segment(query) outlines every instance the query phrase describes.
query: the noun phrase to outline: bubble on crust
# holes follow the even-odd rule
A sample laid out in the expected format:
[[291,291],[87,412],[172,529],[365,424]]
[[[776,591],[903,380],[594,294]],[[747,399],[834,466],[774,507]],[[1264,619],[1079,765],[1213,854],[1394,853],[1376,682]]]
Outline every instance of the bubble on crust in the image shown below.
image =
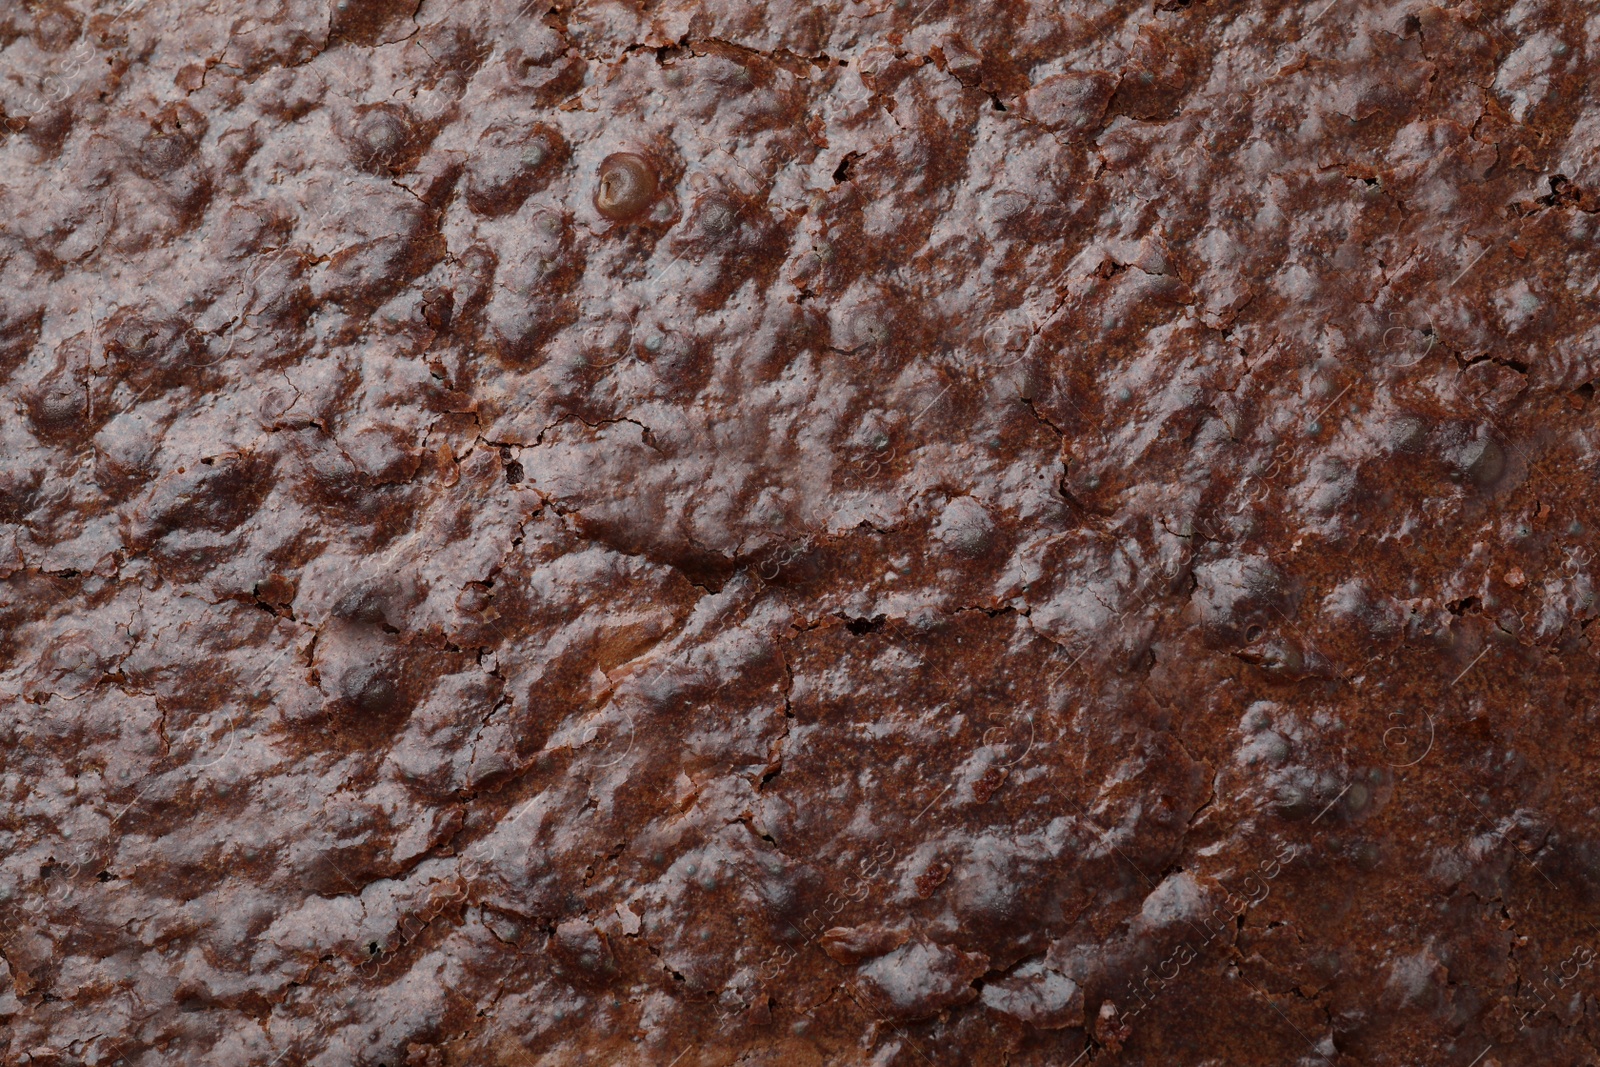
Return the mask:
[[876,1007],[891,1017],[906,1019],[928,1018],[948,1007],[975,999],[978,994],[971,980],[988,969],[989,958],[981,954],[963,952],[951,946],[914,940],[862,966],[858,972]]
[[522,80],[547,67],[563,55],[567,48],[566,42],[560,33],[548,25],[538,20],[530,20],[521,27],[517,45],[506,53],[506,63],[515,78]]
[[1205,903],[1205,898],[1198,883],[1190,872],[1180,871],[1164,880],[1147,896],[1142,904],[1140,918],[1145,927],[1160,928],[1185,922],[1202,911]]
[[1235,753],[1235,761],[1241,765],[1250,766],[1262,764],[1272,767],[1282,766],[1291,753],[1291,746],[1285,737],[1275,731],[1267,729],[1253,735],[1249,741],[1239,747]]
[[347,39],[355,44],[369,47],[385,43],[398,35],[398,26],[417,10],[408,0],[335,0],[331,5],[329,31],[334,36]]
[[593,980],[610,974],[616,970],[615,960],[606,938],[593,924],[583,919],[571,919],[557,925],[550,946],[551,953],[569,976]]
[[30,398],[28,405],[30,420],[41,435],[57,437],[70,431],[86,417],[88,406],[87,392],[82,384],[65,377],[58,377],[43,384]]
[[156,307],[124,307],[114,312],[105,322],[103,353],[119,374],[142,389],[153,387],[164,389],[196,384],[195,371],[211,364],[203,337],[182,320]]
[[935,535],[953,551],[966,557],[973,558],[983,555],[993,542],[994,524],[987,510],[981,503],[969,496],[960,496],[949,501],[941,513],[935,528]]
[[1270,676],[1293,678],[1300,676],[1306,668],[1304,652],[1294,643],[1281,638],[1265,641],[1252,653],[1240,653],[1247,662],[1253,662]]
[[381,174],[403,169],[414,162],[420,145],[416,126],[406,109],[399,105],[384,103],[361,108],[350,123],[349,150],[353,162],[364,170]]
[[165,106],[149,117],[149,126],[133,148],[131,161],[134,169],[145,178],[155,181],[180,170],[192,162],[198,152],[198,145],[208,126],[206,116],[184,102]]
[[22,523],[36,506],[40,495],[39,491],[44,475],[38,470],[28,471],[0,468],[0,522],[11,523]]
[[1196,588],[1191,601],[1202,623],[1213,635],[1232,639],[1247,638],[1245,633],[1251,619],[1267,607],[1277,607],[1283,593],[1283,578],[1265,557],[1250,553],[1208,562],[1194,567]]
[[1498,442],[1485,431],[1481,432],[1457,454],[1457,464],[1463,475],[1479,488],[1490,488],[1499,482],[1505,471],[1506,459],[1504,451]]
[[52,5],[41,10],[35,15],[32,30],[32,38],[37,48],[42,52],[55,53],[65,52],[81,35],[83,19],[68,7]]
[[1272,716],[1278,709],[1278,705],[1269,701],[1257,701],[1249,706],[1241,719],[1240,730],[1246,733],[1256,733],[1269,729],[1273,721]]
[[157,178],[182,168],[194,155],[194,146],[183,132],[163,132],[153,131],[142,140],[139,150],[139,169],[146,177]]
[[714,366],[707,344],[693,337],[674,332],[662,332],[656,335],[646,335],[641,345],[644,350],[640,357],[647,360],[657,381],[671,395],[683,397],[697,393],[705,386]]
[[712,235],[720,235],[725,234],[732,230],[736,219],[736,213],[732,206],[720,201],[714,201],[707,206],[703,219],[703,224],[707,232]]
[[1279,783],[1274,794],[1273,807],[1277,814],[1285,819],[1298,820],[1312,816],[1318,808],[1315,775],[1306,768],[1297,767]]
[[391,713],[399,705],[399,693],[395,682],[381,666],[376,664],[365,664],[349,669],[344,676],[341,687],[343,694],[354,709],[364,714],[377,716]]
[[468,206],[479,215],[494,216],[508,214],[520,208],[528,196],[544,187],[557,172],[568,151],[565,140],[557,129],[542,122],[531,127],[502,123],[486,128],[466,164],[466,194]]
[[340,620],[382,627],[396,627],[396,623],[403,621],[404,613],[401,591],[380,580],[354,584],[342,592],[329,609],[330,615]]
[[[1014,364],[1023,358],[1032,337],[1032,323],[1022,311],[1013,309],[998,317],[984,328],[976,353],[979,359],[991,369],[996,369]],[[1132,393],[1124,388],[1127,396],[1120,399],[1131,399]]]
[[714,240],[725,237],[734,231],[737,224],[739,211],[736,205],[730,202],[726,195],[714,193],[703,197],[696,204],[693,227],[703,237]]
[[114,493],[132,488],[154,472],[156,455],[161,442],[162,430],[141,412],[124,412],[112,418],[99,432],[94,440],[97,455],[96,478],[104,490]]
[[478,39],[466,26],[437,23],[420,30],[416,40],[431,69],[464,78],[469,77],[490,53],[491,47]]
[[44,306],[39,295],[19,292],[13,288],[11,292],[0,288],[0,376],[8,375],[26,358],[41,334],[45,315]]
[[93,688],[109,665],[109,661],[84,631],[71,630],[54,639],[34,665],[24,686],[29,693],[53,693],[70,699],[80,696]]
[[851,333],[857,347],[869,347],[885,344],[890,338],[891,332],[888,324],[875,309],[860,309],[852,315],[849,322]]
[[1083,1024],[1083,994],[1076,982],[1065,974],[1048,966],[1044,960],[1034,960],[1021,965],[1000,980],[987,983],[982,989],[981,1000],[985,1007],[1000,1014],[1007,1015],[1040,1029],[1053,1030]]
[[1389,422],[1384,429],[1384,441],[1388,448],[1396,452],[1413,453],[1421,450],[1425,443],[1428,429],[1422,419],[1408,415],[1398,417]]
[[403,124],[392,114],[380,113],[371,116],[362,123],[358,134],[364,147],[375,154],[386,155],[396,152],[403,147],[406,139],[406,131]]
[[594,196],[594,205],[601,215],[614,221],[625,221],[637,218],[647,212],[659,190],[659,179],[655,170],[646,159],[635,153],[623,152],[610,155],[601,164]]
[[333,612],[321,625],[313,665],[319,687],[328,699],[323,708],[346,727],[359,730],[371,727],[387,730],[406,717],[419,696],[419,680],[426,677],[425,655],[403,648],[385,625],[365,620],[380,615],[341,603],[340,608],[362,618],[352,619]]
[[272,488],[271,460],[246,452],[204,458],[200,463],[182,467],[158,480],[134,515],[133,534],[136,544],[146,544],[173,532],[188,533],[204,530],[219,534],[230,533],[255,513]]
[[858,281],[829,307],[827,314],[830,347],[842,353],[868,357],[880,352],[895,338],[899,317],[896,302],[891,295],[874,286]]

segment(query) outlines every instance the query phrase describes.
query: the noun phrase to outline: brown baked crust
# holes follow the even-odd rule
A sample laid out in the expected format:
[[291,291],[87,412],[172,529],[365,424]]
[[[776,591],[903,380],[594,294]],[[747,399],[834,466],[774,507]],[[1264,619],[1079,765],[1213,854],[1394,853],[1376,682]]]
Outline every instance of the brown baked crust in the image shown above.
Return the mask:
[[0,1029],[6,1064],[260,1064],[1580,1064],[1598,1057],[1595,578],[1600,171],[1600,24],[1579,0],[1398,6],[1373,0],[831,4],[322,0],[30,2],[0,6]]

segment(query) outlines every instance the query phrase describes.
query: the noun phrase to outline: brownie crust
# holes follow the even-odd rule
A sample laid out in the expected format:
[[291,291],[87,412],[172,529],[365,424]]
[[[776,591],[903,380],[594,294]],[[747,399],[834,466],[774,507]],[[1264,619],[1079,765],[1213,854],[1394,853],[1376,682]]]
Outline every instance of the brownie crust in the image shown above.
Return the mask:
[[1600,358],[1600,19],[1580,0],[1162,0],[1156,3],[383,0],[29,0],[0,7],[0,1062],[33,1065],[1016,1065],[1573,1065],[1600,1062],[1600,781],[1594,573]]

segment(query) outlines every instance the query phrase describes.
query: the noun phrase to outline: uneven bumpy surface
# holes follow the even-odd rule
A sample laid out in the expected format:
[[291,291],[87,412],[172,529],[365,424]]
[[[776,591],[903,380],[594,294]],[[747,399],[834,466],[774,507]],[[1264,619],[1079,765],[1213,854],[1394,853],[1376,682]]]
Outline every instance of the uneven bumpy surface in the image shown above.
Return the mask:
[[1584,0],[871,1],[15,0],[0,5],[0,1052],[4,1064],[400,1065],[1580,1065],[1600,1061],[1600,693],[1594,579],[1600,457],[1600,14]]

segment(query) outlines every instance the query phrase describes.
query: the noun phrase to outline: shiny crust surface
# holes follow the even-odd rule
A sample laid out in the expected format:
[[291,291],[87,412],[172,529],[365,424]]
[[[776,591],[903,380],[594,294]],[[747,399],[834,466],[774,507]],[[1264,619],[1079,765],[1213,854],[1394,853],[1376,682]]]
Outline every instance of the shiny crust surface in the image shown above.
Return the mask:
[[0,3],[0,1063],[36,1065],[833,1065],[1569,1065],[1600,1060],[1600,694],[1594,578],[1600,461],[1600,16],[1580,0],[1017,2],[338,0]]

